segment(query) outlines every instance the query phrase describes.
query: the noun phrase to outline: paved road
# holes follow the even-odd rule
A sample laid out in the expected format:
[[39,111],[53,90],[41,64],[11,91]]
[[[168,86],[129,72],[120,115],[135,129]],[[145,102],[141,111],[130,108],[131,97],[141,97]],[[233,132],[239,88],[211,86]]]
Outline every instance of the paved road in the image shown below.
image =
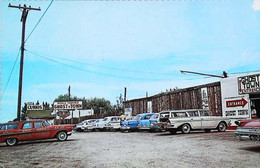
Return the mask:
[[167,133],[159,133],[137,132],[130,133],[112,132],[83,132],[81,133],[74,133],[66,142],[60,142],[56,140],[50,140],[30,142],[24,142],[13,147],[9,147],[4,144],[0,144],[0,167],[64,167],[95,167],[99,168],[124,167],[170,167],[168,168],[177,167],[183,168],[190,167],[206,168],[225,167],[250,167],[255,168],[260,166],[260,141],[236,140],[233,132],[226,132],[222,133],[216,132],[207,133],[201,132],[195,132],[185,135],[183,134],[171,135]]

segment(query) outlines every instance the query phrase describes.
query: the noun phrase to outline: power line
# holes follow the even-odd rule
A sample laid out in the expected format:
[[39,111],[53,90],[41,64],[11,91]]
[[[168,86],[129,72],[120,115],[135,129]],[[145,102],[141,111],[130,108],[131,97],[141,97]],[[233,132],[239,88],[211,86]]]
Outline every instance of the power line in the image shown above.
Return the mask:
[[[114,67],[104,66],[93,64],[80,61],[72,60],[73,59],[61,58],[56,58],[59,59],[75,63],[83,64],[87,65],[101,68],[105,69],[116,70],[124,71],[133,72],[140,73],[151,74],[166,75],[171,76],[174,74],[170,73],[165,73],[155,72],[147,71],[143,71],[128,69],[118,68]],[[30,52],[34,53],[36,52],[34,52],[30,50],[31,51]],[[27,50],[28,52],[29,52],[29,50]]]
[[74,66],[60,62],[56,60],[40,55],[30,51],[26,50],[27,52],[37,56],[58,64],[59,64],[75,69],[86,72],[91,73],[98,74],[96,75],[109,76],[115,78],[131,79],[138,80],[150,80],[154,81],[163,80],[173,80],[171,79],[166,79],[152,78],[154,79],[149,78],[145,78],[131,77],[122,76],[107,74],[109,73],[105,73],[89,70],[88,70]]
[[52,4],[54,0],[51,0],[51,1],[47,8],[44,12],[43,14],[38,21],[30,33],[26,39],[24,43],[26,43],[26,42],[30,37],[31,35],[34,31],[38,25],[41,21],[44,16],[48,10],[49,8]]
[[18,56],[19,58],[21,48],[20,48],[16,57],[14,64],[10,73],[6,84],[0,99],[1,101],[4,95],[10,80],[13,72],[18,59]]

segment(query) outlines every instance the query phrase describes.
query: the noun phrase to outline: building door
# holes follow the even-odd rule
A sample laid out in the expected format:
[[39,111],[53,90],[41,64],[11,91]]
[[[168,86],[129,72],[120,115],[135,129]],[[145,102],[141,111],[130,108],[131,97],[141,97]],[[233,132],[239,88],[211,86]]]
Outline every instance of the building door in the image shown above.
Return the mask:
[[255,108],[256,113],[256,117],[260,118],[260,94],[250,94],[251,106],[251,113]]

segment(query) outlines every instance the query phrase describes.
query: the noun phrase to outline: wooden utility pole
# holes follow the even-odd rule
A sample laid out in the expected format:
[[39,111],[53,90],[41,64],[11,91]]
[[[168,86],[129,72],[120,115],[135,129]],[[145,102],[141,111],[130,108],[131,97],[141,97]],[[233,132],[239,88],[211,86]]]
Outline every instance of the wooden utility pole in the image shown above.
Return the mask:
[[22,89],[23,71],[24,53],[25,47],[24,49],[25,37],[25,31],[26,21],[29,10],[36,10],[40,11],[41,10],[39,6],[39,8],[32,8],[31,6],[27,7],[24,3],[24,6],[18,5],[20,6],[14,6],[10,4],[9,3],[8,7],[22,9],[22,13],[21,20],[20,20],[22,23],[22,33],[21,46],[20,50],[21,49],[20,66],[19,78],[18,95],[17,115],[17,120],[20,121],[21,111],[21,105],[22,93]]

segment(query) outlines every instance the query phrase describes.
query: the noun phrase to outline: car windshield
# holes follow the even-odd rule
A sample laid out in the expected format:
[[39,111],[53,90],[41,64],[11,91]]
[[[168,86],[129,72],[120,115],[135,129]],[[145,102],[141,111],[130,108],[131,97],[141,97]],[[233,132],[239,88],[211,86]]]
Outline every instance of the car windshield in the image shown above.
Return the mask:
[[160,113],[160,118],[169,118],[169,112],[162,112],[164,113]]
[[139,120],[143,117],[141,115],[137,115],[132,119],[135,120]]
[[150,119],[157,119],[159,115],[160,114],[156,114],[152,115]]
[[107,121],[108,119],[109,118],[104,118],[103,121]]

